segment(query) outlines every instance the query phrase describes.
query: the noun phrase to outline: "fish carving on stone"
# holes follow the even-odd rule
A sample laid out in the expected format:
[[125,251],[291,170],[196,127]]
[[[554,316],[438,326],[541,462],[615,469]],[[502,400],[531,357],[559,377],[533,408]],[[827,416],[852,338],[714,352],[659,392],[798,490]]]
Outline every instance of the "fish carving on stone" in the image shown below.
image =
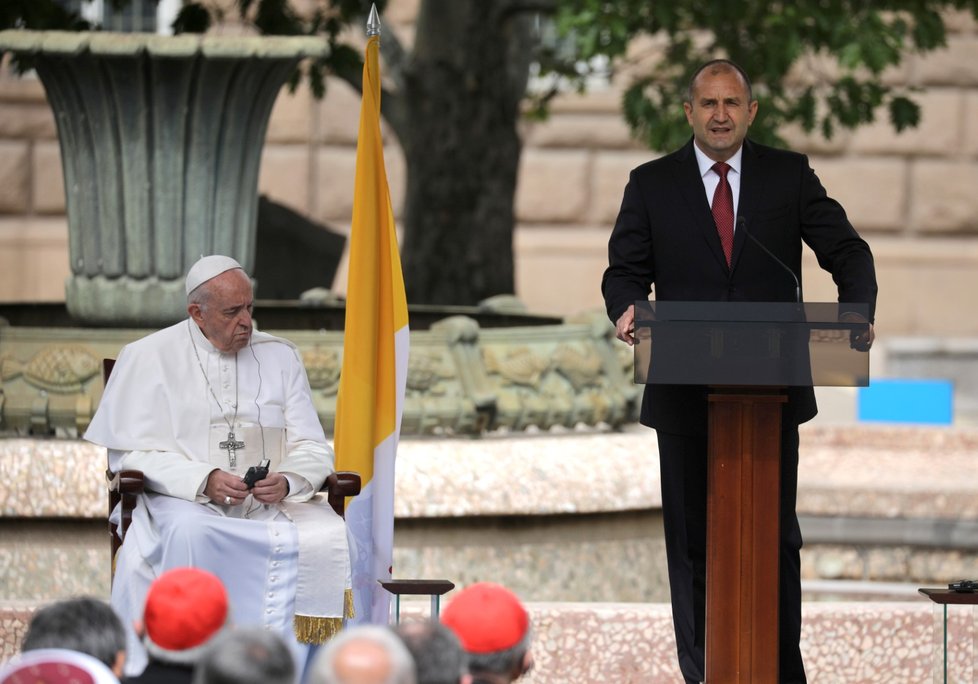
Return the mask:
[[602,360],[595,354],[589,355],[568,345],[564,344],[559,346],[552,355],[557,371],[567,379],[577,392],[588,386],[596,387],[601,385]]
[[534,353],[526,346],[509,349],[501,360],[491,349],[484,350],[484,361],[488,372],[500,375],[512,384],[534,387],[538,385],[544,372],[550,368],[550,362]]
[[81,391],[85,383],[99,372],[100,363],[97,357],[82,347],[73,345],[45,347],[25,364],[10,356],[6,356],[0,359],[0,377],[4,382],[21,376],[30,385],[51,392],[67,394]]
[[445,392],[440,387],[442,380],[451,377],[451,373],[445,371],[440,359],[437,354],[416,352],[410,355],[406,383],[406,389],[410,392],[426,392],[434,394],[442,394]]

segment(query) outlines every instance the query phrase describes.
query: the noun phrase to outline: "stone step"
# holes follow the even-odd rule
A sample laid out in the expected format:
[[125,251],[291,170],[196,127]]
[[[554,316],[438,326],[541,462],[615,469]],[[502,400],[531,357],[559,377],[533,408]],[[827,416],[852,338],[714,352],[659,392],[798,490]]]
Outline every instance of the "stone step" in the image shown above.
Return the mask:
[[[395,515],[397,519],[585,514],[660,509],[661,503],[655,432],[635,425],[621,431],[568,430],[533,433],[496,433],[479,438],[403,438],[399,446],[396,478]],[[946,428],[875,425],[831,427],[806,425],[801,428],[798,510],[800,516],[928,519],[978,522],[978,481],[969,476],[978,461],[978,428]],[[104,484],[105,450],[76,439],[0,438],[0,459],[5,477],[0,482],[0,518],[66,518],[103,519],[107,512]]]
[[[675,644],[668,604],[638,603],[531,603],[526,604],[532,617],[535,667],[525,680],[529,684],[613,682],[617,684],[654,684],[681,681],[675,655]],[[805,603],[801,644],[809,681],[855,684],[917,684],[932,680],[934,669],[940,665],[939,621],[935,619],[934,605],[922,597],[915,602],[891,603]],[[974,624],[970,606],[951,615],[949,635],[949,671],[958,673],[956,681],[975,681]],[[0,605],[0,659],[6,659],[16,651],[35,605],[2,601]],[[427,617],[427,600],[405,600],[402,606],[401,621]]]

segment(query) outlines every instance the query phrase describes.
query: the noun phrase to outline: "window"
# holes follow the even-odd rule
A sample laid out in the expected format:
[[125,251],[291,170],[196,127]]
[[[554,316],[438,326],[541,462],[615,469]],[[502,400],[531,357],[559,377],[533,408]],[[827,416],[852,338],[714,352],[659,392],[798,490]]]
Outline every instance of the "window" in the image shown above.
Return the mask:
[[111,0],[58,0],[66,9],[77,12],[83,19],[107,31],[128,32],[150,32],[168,35],[172,33],[171,26],[181,7],[181,0],[131,0],[123,9],[114,9]]

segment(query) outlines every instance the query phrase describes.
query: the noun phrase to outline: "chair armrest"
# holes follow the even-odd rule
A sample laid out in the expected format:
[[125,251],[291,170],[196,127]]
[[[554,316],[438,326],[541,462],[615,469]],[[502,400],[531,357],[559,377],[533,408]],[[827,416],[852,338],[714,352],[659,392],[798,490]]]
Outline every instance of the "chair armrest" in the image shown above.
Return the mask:
[[[122,538],[130,525],[137,498],[144,490],[144,476],[141,470],[124,470],[116,472],[106,469],[106,475],[108,494],[108,511],[110,518],[109,526],[111,557],[114,558],[122,542]],[[121,502],[120,520],[119,529],[111,520],[111,515],[116,505]]]
[[355,496],[359,494],[361,490],[361,477],[358,473],[350,471],[338,471],[329,475],[326,479],[323,490],[345,496]]
[[108,470],[106,472],[107,484],[110,491],[125,494],[131,493],[138,494],[144,492],[144,474],[138,470],[123,470],[116,473]]
[[361,478],[358,473],[349,471],[339,471],[331,474],[327,477],[321,491],[327,491],[327,501],[342,518],[345,514],[345,498],[358,495],[361,490]]

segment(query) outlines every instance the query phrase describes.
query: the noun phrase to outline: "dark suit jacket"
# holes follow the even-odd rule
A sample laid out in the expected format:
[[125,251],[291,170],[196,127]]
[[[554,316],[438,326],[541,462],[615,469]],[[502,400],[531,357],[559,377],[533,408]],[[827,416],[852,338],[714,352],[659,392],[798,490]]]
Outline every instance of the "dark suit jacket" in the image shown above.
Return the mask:
[[194,669],[192,665],[181,665],[164,663],[151,657],[143,673],[137,676],[124,679],[123,684],[192,684]]
[[[730,268],[726,263],[691,141],[680,150],[632,170],[609,246],[609,264],[601,284],[609,317],[614,323],[633,301],[647,299],[652,285],[656,300],[794,302],[796,285],[788,273],[738,230],[735,235]],[[868,303],[872,321],[877,290],[873,258],[867,243],[858,236],[839,203],[829,197],[803,155],[744,141],[737,218],[746,222],[747,230],[801,278],[802,242],[813,250],[821,267],[831,273],[839,291],[839,302]],[[694,386],[646,386],[641,416],[642,424],[668,432],[688,434],[704,429],[706,422],[706,388]],[[811,419],[817,411],[812,388],[790,388],[786,416],[797,423]]]

